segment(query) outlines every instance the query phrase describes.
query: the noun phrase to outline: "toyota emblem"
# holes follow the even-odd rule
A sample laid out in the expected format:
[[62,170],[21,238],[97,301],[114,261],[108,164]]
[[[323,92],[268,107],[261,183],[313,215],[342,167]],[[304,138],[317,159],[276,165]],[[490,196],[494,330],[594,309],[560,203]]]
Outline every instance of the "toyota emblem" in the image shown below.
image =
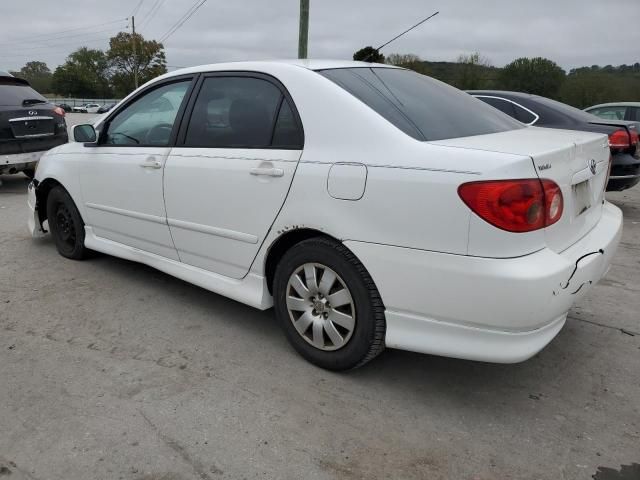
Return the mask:
[[595,159],[591,159],[589,163],[589,168],[592,174],[595,175],[597,166]]
[[36,111],[28,111],[28,113],[31,117],[32,116],[38,115],[38,112]]

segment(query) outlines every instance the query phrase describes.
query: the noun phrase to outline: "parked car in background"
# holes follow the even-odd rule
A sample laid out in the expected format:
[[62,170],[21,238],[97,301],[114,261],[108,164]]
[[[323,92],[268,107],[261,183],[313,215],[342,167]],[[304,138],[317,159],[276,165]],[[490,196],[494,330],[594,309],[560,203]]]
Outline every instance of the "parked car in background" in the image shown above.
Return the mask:
[[65,120],[65,113],[63,109],[50,103],[31,87],[29,83],[25,80],[0,72],[0,174],[24,172],[27,176],[32,178],[38,161],[45,150],[67,143],[68,139]]
[[210,290],[263,310],[273,306],[287,338],[302,356],[323,368],[342,370],[361,366],[388,347],[455,357],[505,363],[523,361],[541,350],[563,328],[569,308],[599,280],[609,267],[621,235],[622,212],[603,198],[611,155],[605,134],[530,128],[454,88],[420,74],[393,66],[347,61],[268,61],[208,65],[179,70],[159,77],[131,94],[94,125],[75,125],[73,143],[53,149],[44,157],[28,190],[31,235],[42,235],[45,219],[60,255],[81,260],[90,249],[144,263]]
[[112,103],[110,104],[106,104],[100,107],[96,112],[100,114],[105,113],[111,110],[116,104],[117,103]]
[[60,103],[56,105],[63,109],[66,113],[69,113],[73,111],[72,107],[69,105],[65,103]]
[[88,103],[80,106],[74,107],[73,108],[73,112],[80,113],[97,113],[98,109],[102,106],[100,104],[92,103]]
[[616,102],[610,103],[596,105],[583,110],[604,119],[621,120],[636,121],[640,122],[640,102]]
[[610,175],[606,191],[621,191],[632,187],[640,181],[640,151],[639,140],[640,122],[633,122],[622,120],[604,119],[560,102],[543,97],[524,93],[500,91],[468,91],[471,95],[526,124],[549,128],[576,130],[608,134],[612,159],[612,163]]

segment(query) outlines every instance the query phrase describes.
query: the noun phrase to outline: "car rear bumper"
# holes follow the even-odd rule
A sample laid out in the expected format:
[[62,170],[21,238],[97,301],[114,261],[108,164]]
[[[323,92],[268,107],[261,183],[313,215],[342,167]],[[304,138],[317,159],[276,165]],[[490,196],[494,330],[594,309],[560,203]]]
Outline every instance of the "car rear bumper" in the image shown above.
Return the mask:
[[38,238],[44,236],[46,232],[41,225],[39,217],[36,193],[36,188],[33,180],[28,186],[27,204],[29,211],[27,221],[28,230],[33,238]]
[[40,151],[38,152],[11,154],[0,154],[0,174],[8,172],[10,173],[14,173],[28,169],[34,169],[40,158],[46,151]]
[[344,242],[363,263],[374,279],[385,304],[387,324],[386,343],[388,347],[461,358],[504,363],[524,361],[539,352],[560,330],[573,303],[585,294],[607,271],[620,239],[622,228],[622,212],[606,201],[600,222],[585,236],[560,254],[546,248],[532,254],[516,258],[498,259],[449,254],[351,241]]
[[624,153],[620,153],[615,155],[614,155],[609,179],[606,190],[609,191],[620,191],[625,190],[634,186],[640,182],[640,158]]

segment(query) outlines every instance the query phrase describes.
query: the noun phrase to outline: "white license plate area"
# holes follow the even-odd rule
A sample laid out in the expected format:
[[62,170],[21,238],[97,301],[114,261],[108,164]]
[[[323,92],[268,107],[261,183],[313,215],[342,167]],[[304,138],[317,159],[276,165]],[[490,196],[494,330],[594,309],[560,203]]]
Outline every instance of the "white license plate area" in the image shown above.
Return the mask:
[[591,206],[591,187],[590,182],[591,181],[587,180],[571,186],[572,188],[574,204],[574,216],[577,217],[582,214],[586,212]]

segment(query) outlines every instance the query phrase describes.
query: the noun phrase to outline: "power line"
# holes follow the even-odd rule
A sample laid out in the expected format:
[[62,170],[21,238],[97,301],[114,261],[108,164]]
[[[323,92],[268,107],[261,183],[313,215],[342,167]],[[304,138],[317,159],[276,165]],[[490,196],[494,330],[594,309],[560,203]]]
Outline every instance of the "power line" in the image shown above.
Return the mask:
[[149,25],[151,21],[155,16],[162,6],[165,1],[166,0],[156,0],[155,4],[152,7],[148,12],[146,16],[141,25],[141,29]]
[[[125,17],[117,20],[96,24],[55,32],[20,38],[8,43],[0,43],[1,46],[28,43],[36,43],[59,39],[64,37],[58,37],[58,35],[70,32],[89,29],[102,26],[123,22],[127,20]],[[92,32],[85,32],[85,34],[94,33]]]
[[[47,56],[61,53],[65,53],[69,54],[74,52],[70,52],[68,48],[60,50],[55,50],[42,52],[26,53],[20,53],[10,54],[6,55],[0,54],[0,58],[27,58],[35,56],[43,57]],[[77,48],[85,47],[87,44],[91,44],[103,42],[111,37],[104,37],[99,39],[89,40],[82,42],[85,43]]]
[[181,19],[162,36],[159,41],[161,43],[167,40],[174,33],[203,5],[208,0],[197,0],[193,6],[181,17]]
[[193,15],[199,6],[201,6],[206,0],[197,0],[169,29],[160,39],[159,41],[162,42],[170,36],[177,31],[184,22]]
[[[80,39],[69,42],[57,43],[46,45],[22,47],[12,49],[12,51],[26,51],[39,50],[53,48],[68,45],[75,45],[89,40],[96,35],[101,33],[105,33],[109,32],[115,34],[119,32],[110,29],[106,30],[82,34],[84,36],[89,35],[89,37],[85,39]],[[110,38],[109,36],[105,38]]]
[[130,17],[131,17],[135,16],[138,12],[140,8],[144,2],[144,0],[140,0],[139,2],[130,15]]

